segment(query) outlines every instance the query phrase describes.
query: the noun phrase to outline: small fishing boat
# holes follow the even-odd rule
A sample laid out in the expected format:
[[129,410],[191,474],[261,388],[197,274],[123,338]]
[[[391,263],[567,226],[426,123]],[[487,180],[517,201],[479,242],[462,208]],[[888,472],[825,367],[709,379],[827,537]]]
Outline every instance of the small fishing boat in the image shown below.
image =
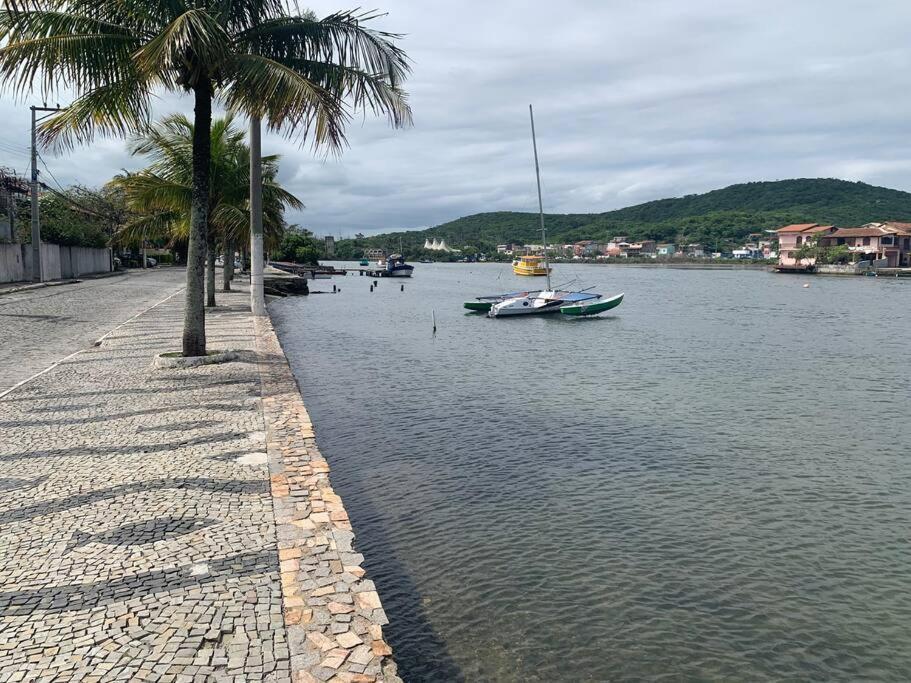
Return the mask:
[[385,265],[385,277],[411,277],[414,269],[414,266],[405,263],[404,257],[398,254],[394,254],[387,257]]
[[535,255],[527,255],[516,259],[513,263],[513,270],[514,274],[524,276],[546,276],[550,274],[552,270],[543,257]]
[[370,264],[369,259],[365,258],[362,258],[359,263],[360,266],[369,266]]

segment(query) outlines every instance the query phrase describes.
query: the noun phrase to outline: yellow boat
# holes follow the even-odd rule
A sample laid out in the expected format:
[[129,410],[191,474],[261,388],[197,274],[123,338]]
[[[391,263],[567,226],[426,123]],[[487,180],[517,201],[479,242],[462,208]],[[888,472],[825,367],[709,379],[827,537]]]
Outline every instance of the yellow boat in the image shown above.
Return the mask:
[[545,265],[543,257],[534,255],[527,255],[516,259],[513,263],[514,274],[526,276],[545,276],[550,274],[551,269]]

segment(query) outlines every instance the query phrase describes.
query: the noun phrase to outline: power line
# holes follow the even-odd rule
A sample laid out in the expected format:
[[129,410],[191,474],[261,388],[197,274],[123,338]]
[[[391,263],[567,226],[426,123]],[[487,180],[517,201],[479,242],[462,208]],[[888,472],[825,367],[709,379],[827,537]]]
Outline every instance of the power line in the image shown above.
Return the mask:
[[113,216],[100,213],[93,209],[88,207],[72,198],[50,169],[40,153],[36,155],[46,170],[61,191],[55,190],[45,183],[40,183],[44,188],[67,202],[73,207],[87,214],[106,220],[116,220]]

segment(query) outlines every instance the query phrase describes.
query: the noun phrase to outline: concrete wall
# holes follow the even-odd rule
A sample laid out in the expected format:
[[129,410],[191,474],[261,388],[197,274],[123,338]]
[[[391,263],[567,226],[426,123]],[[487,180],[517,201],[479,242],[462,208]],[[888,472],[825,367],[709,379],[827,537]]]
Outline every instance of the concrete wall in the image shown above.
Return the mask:
[[855,264],[823,264],[816,267],[816,272],[822,274],[842,274],[853,275],[862,272]]
[[70,274],[63,277],[78,277],[82,275],[95,273],[108,272],[111,270],[111,256],[110,249],[101,249],[78,247],[70,247]]
[[18,244],[12,244],[0,243],[0,283],[21,281],[26,279],[26,266],[24,262],[22,245]]
[[[107,248],[103,249],[59,246],[42,242],[41,249],[44,280],[67,279],[86,275],[111,271],[111,251]],[[0,244],[0,283],[9,282],[28,281],[32,279],[31,257],[32,253],[30,244]]]

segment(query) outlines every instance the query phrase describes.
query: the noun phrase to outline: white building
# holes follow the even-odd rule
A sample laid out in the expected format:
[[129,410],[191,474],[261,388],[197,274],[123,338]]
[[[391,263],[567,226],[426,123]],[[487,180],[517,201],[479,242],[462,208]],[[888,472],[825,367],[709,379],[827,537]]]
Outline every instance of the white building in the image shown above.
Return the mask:
[[445,239],[439,239],[435,238],[431,241],[430,239],[425,239],[424,248],[426,250],[447,252],[452,251],[448,246],[445,241]]

